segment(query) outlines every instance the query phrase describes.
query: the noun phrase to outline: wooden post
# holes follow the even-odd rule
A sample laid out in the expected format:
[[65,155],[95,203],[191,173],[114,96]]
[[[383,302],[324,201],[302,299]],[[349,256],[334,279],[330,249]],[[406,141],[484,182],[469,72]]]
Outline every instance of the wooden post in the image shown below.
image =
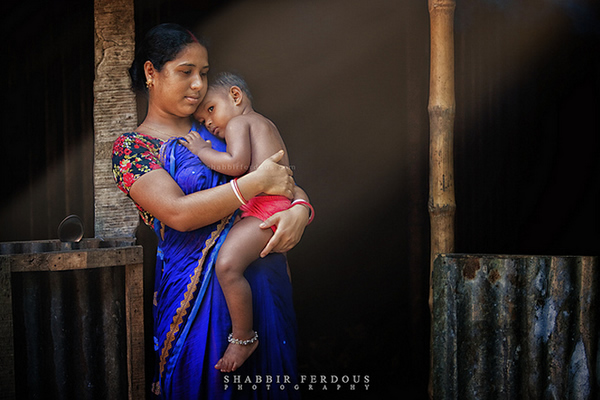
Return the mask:
[[[434,258],[440,253],[450,253],[454,251],[454,230],[456,205],[455,201],[453,155],[453,134],[455,110],[454,73],[454,13],[456,5],[455,0],[429,0],[430,28],[430,94],[428,108],[430,124],[430,166],[428,207],[430,216],[431,242],[430,253],[430,279],[429,308],[433,311],[432,275]],[[430,397],[434,396],[432,385],[432,368],[430,374],[429,387]]]
[[129,399],[139,399],[143,398],[145,391],[145,370],[144,365],[145,361],[144,346],[144,326],[143,303],[143,263],[126,265],[125,279],[126,301],[127,351],[128,391]]
[[[139,220],[137,211],[130,199],[123,194],[115,185],[112,172],[112,144],[119,135],[125,132],[134,130],[137,125],[137,113],[135,96],[130,87],[130,79],[127,71],[131,64],[135,51],[134,0],[94,0],[95,26],[95,54],[94,109],[95,150],[94,161],[95,219],[95,236],[105,238],[124,237],[133,237]],[[131,263],[126,266],[126,304],[128,392],[129,399],[140,399],[144,397],[145,385],[144,353],[143,292],[143,263]]]
[[12,291],[10,260],[5,258],[0,257],[0,388],[0,399],[14,399],[16,395],[15,391],[14,356],[13,326]]
[[133,236],[138,223],[138,214],[132,202],[116,186],[113,179],[111,158],[113,141],[123,132],[134,130],[137,125],[137,114],[135,96],[130,89],[130,81],[127,71],[133,59],[135,48],[134,15],[134,0],[94,0],[95,30],[95,70],[94,93],[94,143],[95,147],[94,164],[95,228],[95,236],[103,238]]

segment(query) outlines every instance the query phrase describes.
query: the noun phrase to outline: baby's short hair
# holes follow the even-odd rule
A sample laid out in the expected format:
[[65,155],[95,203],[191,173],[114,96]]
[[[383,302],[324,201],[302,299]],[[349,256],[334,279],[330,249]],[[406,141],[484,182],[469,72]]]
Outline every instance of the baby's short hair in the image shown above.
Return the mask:
[[234,73],[228,72],[221,72],[212,79],[209,84],[209,88],[223,88],[229,90],[232,86],[236,86],[240,88],[248,98],[251,102],[253,100],[252,95],[246,82],[240,75]]

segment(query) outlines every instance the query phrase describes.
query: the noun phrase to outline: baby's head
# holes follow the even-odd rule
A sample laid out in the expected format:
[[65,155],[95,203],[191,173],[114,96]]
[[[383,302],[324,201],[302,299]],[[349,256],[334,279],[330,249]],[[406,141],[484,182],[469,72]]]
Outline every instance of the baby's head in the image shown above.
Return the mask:
[[230,119],[241,114],[246,110],[251,108],[252,97],[247,85],[243,78],[233,73],[220,73],[210,82],[208,90],[203,100],[194,114],[195,118],[206,126],[207,129],[216,136],[223,138],[226,126]]
[[238,87],[243,93],[246,98],[252,103],[252,96],[247,84],[244,79],[240,76],[234,73],[227,72],[223,72],[216,75],[214,79],[212,79],[209,85],[209,89],[222,90],[227,92],[233,87]]

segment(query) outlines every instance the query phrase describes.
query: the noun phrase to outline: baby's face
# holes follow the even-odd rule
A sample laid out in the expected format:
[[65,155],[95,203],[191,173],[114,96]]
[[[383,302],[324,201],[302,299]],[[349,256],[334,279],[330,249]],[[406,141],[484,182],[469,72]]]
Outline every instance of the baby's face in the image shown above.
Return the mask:
[[205,97],[194,114],[194,116],[199,122],[203,123],[208,130],[214,135],[220,138],[224,138],[226,126],[230,119],[235,116],[235,104],[231,96],[224,90],[213,90],[209,89]]

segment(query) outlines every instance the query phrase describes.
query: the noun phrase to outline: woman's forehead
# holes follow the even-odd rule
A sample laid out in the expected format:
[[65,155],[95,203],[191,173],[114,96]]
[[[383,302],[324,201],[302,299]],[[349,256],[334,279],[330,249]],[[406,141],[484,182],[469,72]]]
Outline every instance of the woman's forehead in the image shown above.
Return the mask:
[[208,53],[205,47],[197,43],[190,43],[182,48],[176,56],[171,62],[177,66],[184,66],[199,67],[200,69],[209,68],[208,59]]

